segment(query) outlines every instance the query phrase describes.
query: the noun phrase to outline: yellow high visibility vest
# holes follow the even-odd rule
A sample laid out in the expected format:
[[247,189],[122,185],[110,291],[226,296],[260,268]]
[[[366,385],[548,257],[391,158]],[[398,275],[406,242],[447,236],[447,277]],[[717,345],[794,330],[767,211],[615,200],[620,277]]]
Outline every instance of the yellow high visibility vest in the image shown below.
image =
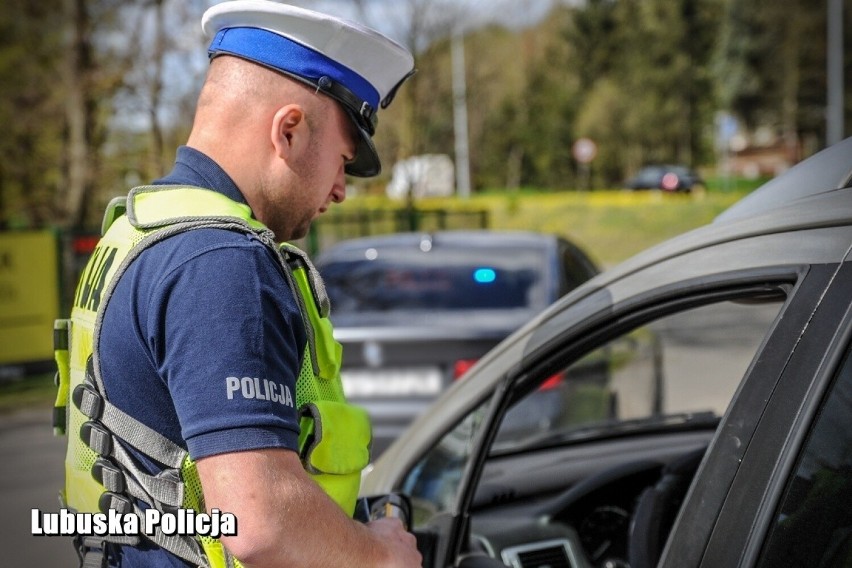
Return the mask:
[[[105,216],[102,236],[85,269],[75,295],[71,319],[57,320],[54,333],[59,387],[54,412],[54,427],[58,434],[70,433],[66,455],[63,504],[76,512],[106,512],[107,508],[144,515],[137,502],[162,510],[187,509],[204,513],[203,494],[196,468],[185,449],[111,405],[106,396],[99,368],[97,348],[103,314],[116,284],[133,259],[150,246],[174,234],[198,228],[217,228],[253,234],[274,252],[300,307],[308,338],[296,387],[296,404],[300,418],[300,455],[307,473],[351,516],[354,510],[362,469],[368,464],[371,436],[369,420],[364,410],[346,403],[339,374],[342,348],[334,339],[328,318],[329,304],[320,276],[302,251],[291,245],[276,245],[271,232],[251,215],[249,207],[214,191],[186,186],[143,186],[112,202]],[[217,537],[168,535],[159,532],[152,535],[86,538],[83,545],[95,547],[104,541],[133,547],[144,537],[176,555],[199,566],[222,567],[240,565],[226,552]],[[117,440],[165,466],[164,473],[152,477],[139,470],[131,457]]]

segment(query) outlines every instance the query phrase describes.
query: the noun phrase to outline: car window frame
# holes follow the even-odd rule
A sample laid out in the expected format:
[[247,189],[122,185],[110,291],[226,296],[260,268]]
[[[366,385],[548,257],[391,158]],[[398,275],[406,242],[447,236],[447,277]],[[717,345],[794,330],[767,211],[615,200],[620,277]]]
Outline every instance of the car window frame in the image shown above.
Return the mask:
[[[786,286],[787,295],[775,321],[767,332],[744,377],[750,377],[761,358],[756,355],[763,352],[768,341],[780,333],[787,336],[787,343],[792,347],[806,323],[783,317],[791,303],[802,294],[801,287],[809,288],[814,303],[826,284],[809,278],[810,272],[808,265],[784,265],[757,269],[744,269],[670,283],[658,288],[652,288],[622,299],[614,304],[604,305],[589,313],[566,333],[552,333],[549,339],[535,341],[535,348],[525,353],[520,364],[505,375],[491,398],[487,422],[478,434],[475,444],[474,457],[465,469],[459,488],[452,527],[446,549],[455,560],[462,552],[469,527],[469,514],[477,484],[481,478],[488,452],[496,435],[495,421],[501,419],[514,398],[518,388],[531,389],[537,378],[545,377],[558,366],[563,366],[593,348],[633,327],[689,308],[729,299],[731,295],[742,295],[748,290],[757,291],[761,283],[773,287]],[[584,336],[588,330],[603,327],[608,331],[596,333],[594,338]],[[583,300],[596,301],[591,296]]]
[[[784,491],[827,390],[843,362],[852,341],[852,308],[849,304],[849,288],[852,284],[852,262],[814,267],[812,274],[828,281],[817,306],[777,380],[772,385],[760,384],[760,377],[750,376],[743,386],[765,396],[766,401],[749,439],[742,441],[744,448],[737,467],[737,472],[713,521],[712,533],[698,561],[685,565],[683,555],[676,550],[678,539],[696,531],[687,518],[678,520],[672,530],[671,550],[664,551],[662,566],[752,566],[757,563]],[[732,419],[742,419],[746,410],[741,403],[732,412]],[[705,469],[699,481],[706,480],[708,473]]]

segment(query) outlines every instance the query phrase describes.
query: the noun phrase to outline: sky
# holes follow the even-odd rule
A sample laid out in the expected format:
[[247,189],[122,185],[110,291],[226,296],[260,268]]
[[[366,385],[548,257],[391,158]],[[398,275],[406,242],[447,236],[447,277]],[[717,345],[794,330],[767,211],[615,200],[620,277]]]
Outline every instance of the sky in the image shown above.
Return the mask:
[[[455,19],[470,27],[476,27],[488,23],[498,23],[511,27],[523,27],[531,25],[541,20],[558,0],[364,0],[360,2],[353,0],[288,0],[292,4],[336,15],[365,24],[399,41],[405,33],[403,29],[411,19],[410,15],[414,6],[434,6],[433,13],[446,14],[458,10],[459,16]],[[364,10],[359,10],[358,4],[363,4]]]

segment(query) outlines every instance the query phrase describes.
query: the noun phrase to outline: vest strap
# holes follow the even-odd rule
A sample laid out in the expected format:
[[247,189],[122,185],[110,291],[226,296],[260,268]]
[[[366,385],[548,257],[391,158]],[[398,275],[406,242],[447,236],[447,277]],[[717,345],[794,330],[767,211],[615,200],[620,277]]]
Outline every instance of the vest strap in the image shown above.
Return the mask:
[[[81,438],[93,451],[102,457],[92,467],[92,474],[108,491],[119,494],[127,493],[133,497],[150,503],[161,511],[164,507],[176,508],[183,504],[185,488],[177,468],[166,461],[182,458],[178,466],[182,465],[187,453],[158,434],[162,438],[179,450],[179,452],[159,451],[155,453],[149,451],[147,455],[169,466],[156,476],[148,474],[139,468],[135,460],[116,438],[123,440],[137,450],[145,451],[145,447],[159,440],[144,440],[145,444],[139,444],[139,436],[144,434],[145,426],[116,408],[99,394],[91,383],[84,382],[75,389],[74,403],[88,416],[93,419],[83,424],[80,431]],[[124,428],[119,431],[133,432],[129,441],[116,434],[118,421],[138,424],[137,428]],[[177,453],[178,457],[172,457],[172,453]]]
[[135,463],[131,455],[118,444],[114,444],[115,451],[108,456],[113,459],[99,458],[92,467],[92,473],[95,479],[109,491],[117,493],[124,493],[150,504],[161,511],[168,508],[173,509],[183,505],[185,486],[180,480],[177,470],[167,469],[155,476],[151,476],[140,469]]
[[123,472],[114,464],[106,458],[101,457],[96,460],[92,468],[93,477],[110,492],[119,493],[124,493],[127,489],[127,484]]
[[308,276],[308,282],[310,291],[314,299],[320,317],[324,318],[328,317],[330,310],[330,301],[323,281],[318,271],[308,257],[307,253],[296,247],[287,243],[280,244],[281,251],[287,256],[288,262],[292,268],[297,269],[301,267],[305,268]]
[[[162,464],[172,468],[180,468],[188,454],[185,450],[164,436],[114,406],[100,394],[95,386],[93,375],[89,373],[93,364],[90,356],[87,371],[87,381],[74,388],[72,400],[84,415],[103,424],[106,430],[136,449]],[[109,450],[101,451],[95,450],[98,454],[110,454]]]
[[83,557],[83,561],[80,568],[106,568],[106,553],[101,549],[87,549]]
[[[108,544],[103,537],[95,536],[78,536],[73,539],[74,546],[77,552],[81,568],[107,568],[110,555],[108,552]],[[124,537],[114,537],[116,541],[126,540]],[[122,544],[117,541],[116,544]]]
[[70,378],[70,341],[71,319],[57,319],[54,323],[54,359],[57,365],[57,371],[55,377],[55,383],[58,388],[53,410],[53,421],[54,435],[59,436],[65,435],[66,431],[67,413],[66,405],[69,398]]

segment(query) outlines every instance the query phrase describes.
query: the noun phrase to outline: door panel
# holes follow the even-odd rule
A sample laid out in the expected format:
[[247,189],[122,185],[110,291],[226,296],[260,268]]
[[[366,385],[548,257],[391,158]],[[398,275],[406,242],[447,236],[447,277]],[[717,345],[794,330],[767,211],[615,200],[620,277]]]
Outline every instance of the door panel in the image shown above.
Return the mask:
[[[741,465],[731,464],[737,472],[717,519],[701,566],[751,566],[755,561],[762,539],[771,522],[788,473],[791,469],[806,430],[816,411],[816,404],[833,376],[845,351],[846,343],[840,343],[838,335],[848,327],[848,314],[852,284],[852,264],[847,263],[838,270],[835,264],[815,267],[813,275],[830,281],[830,285],[807,323],[805,331],[793,348],[779,380],[775,381],[761,374],[752,375],[743,389],[751,398],[742,397],[728,421],[750,419],[758,424],[751,436],[726,435],[724,439],[728,444],[743,447],[739,452],[718,452],[716,463],[723,465],[725,461],[741,455]],[[797,304],[794,309],[787,308],[793,318],[805,318],[811,313],[806,304]],[[697,565],[679,563],[676,556],[666,566]],[[767,349],[783,351],[784,347],[773,343]],[[712,484],[712,478],[702,477],[706,484]],[[709,522],[710,516],[705,514],[704,523]],[[684,526],[686,534],[693,527]]]

